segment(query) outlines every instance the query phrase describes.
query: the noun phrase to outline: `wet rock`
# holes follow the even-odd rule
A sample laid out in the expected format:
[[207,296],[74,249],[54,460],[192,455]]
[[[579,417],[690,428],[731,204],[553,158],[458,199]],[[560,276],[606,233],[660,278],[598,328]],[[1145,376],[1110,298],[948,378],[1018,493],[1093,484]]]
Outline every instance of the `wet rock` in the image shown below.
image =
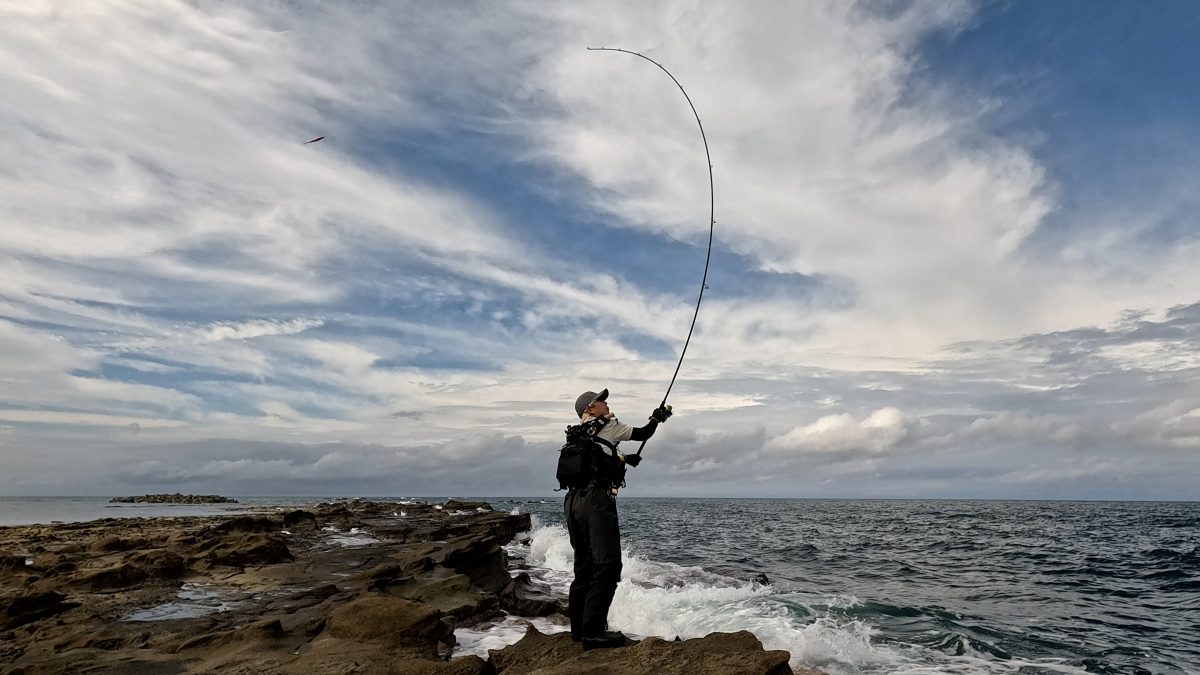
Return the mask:
[[443,504],[445,510],[469,510],[474,511],[480,508],[491,512],[492,508],[489,503],[480,501],[466,501],[455,499],[450,499]]
[[145,551],[139,551],[126,556],[124,562],[142,569],[151,577],[162,579],[176,579],[187,571],[186,561],[179,554],[163,549],[154,549]]
[[0,599],[0,606],[4,606],[3,622],[0,628],[9,629],[24,625],[31,622],[58,614],[71,608],[77,607],[78,603],[66,602],[66,596],[60,593],[49,591],[40,591],[21,594],[10,598]]
[[75,649],[96,649],[108,651],[112,651],[130,648],[137,649],[145,647],[148,643],[150,638],[149,632],[127,624],[105,625],[97,630],[92,630],[70,633],[53,644],[53,652],[64,652]]
[[766,651],[750,632],[714,633],[702,638],[673,642],[651,638],[613,649],[585,651],[565,633],[543,635],[531,626],[520,641],[502,650],[491,650],[489,654],[497,675],[521,675],[535,672],[539,675],[580,675],[596,673],[620,673],[624,675],[727,675],[733,673],[740,675],[792,675],[794,671],[787,665],[791,655],[784,651]]
[[474,585],[484,590],[495,593],[504,589],[512,581],[507,569],[507,555],[498,539],[490,537],[479,539],[468,535],[445,542],[431,557],[435,563],[454,570],[469,577]]
[[339,640],[313,642],[313,649],[294,661],[271,668],[262,668],[253,671],[243,670],[236,672],[245,673],[273,672],[294,675],[343,675],[347,673],[360,673],[366,675],[496,675],[489,663],[477,656],[458,657],[448,661],[400,655],[356,643]]
[[267,607],[268,610],[277,611],[284,611],[290,614],[302,609],[319,605],[342,592],[335,584],[326,584],[307,590],[301,591],[282,599],[271,602]]
[[292,597],[303,597],[305,598],[312,597],[324,599],[337,595],[340,591],[339,587],[335,584],[325,584],[306,591],[301,592]]
[[553,595],[549,586],[533,581],[527,573],[521,571],[499,595],[501,609],[518,616],[535,617],[548,616],[557,612],[565,612],[566,608],[562,602]]
[[287,635],[278,619],[263,620],[229,631],[220,631],[202,635],[186,640],[176,649],[177,653],[196,649],[217,650],[236,643],[255,642],[267,642],[285,638]]
[[438,568],[431,572],[415,576],[396,579],[382,579],[372,582],[368,589],[377,590],[388,595],[426,604],[437,609],[446,615],[458,618],[464,618],[478,614],[491,606],[496,606],[496,600],[479,591],[472,589],[470,579],[465,575],[457,574],[443,568]]
[[371,593],[338,608],[332,612],[322,635],[357,642],[372,642],[390,650],[403,650],[415,656],[434,659],[438,658],[437,649],[438,641],[453,641],[453,628],[442,620],[442,613],[430,606],[381,594]]
[[368,586],[380,581],[388,582],[393,580],[405,578],[435,569],[437,566],[429,555],[416,554],[397,557],[397,562],[383,563],[360,575],[358,579],[367,582]]
[[110,567],[95,569],[87,569],[76,572],[66,581],[70,585],[90,590],[112,590],[130,587],[140,583],[148,578],[149,574],[138,566],[125,563],[121,563]]
[[25,556],[21,555],[0,554],[0,575],[10,575],[14,573],[22,573],[26,572],[27,565]]
[[200,546],[198,551],[205,562],[211,565],[223,565],[239,567],[274,564],[291,561],[293,557],[285,541],[279,535],[255,534],[223,538]]
[[143,548],[149,546],[149,542],[145,539],[141,538],[127,538],[114,535],[110,535],[94,541],[88,545],[88,551],[98,553],[120,552]]
[[504,513],[495,512],[487,514],[478,514],[462,527],[462,534],[468,534],[478,537],[494,537],[509,542],[521,532],[525,532],[531,529],[531,516],[527,513],[515,515]]
[[317,517],[311,512],[303,510],[294,510],[284,515],[282,521],[283,527],[289,529],[299,529],[316,528],[317,524]]
[[770,585],[770,581],[765,573],[761,573],[754,576],[752,580],[755,583],[765,586]]
[[187,548],[197,545],[200,540],[199,537],[192,533],[173,533],[168,539],[168,544],[175,546]]
[[229,532],[246,533],[257,533],[274,532],[280,530],[280,523],[270,518],[261,516],[239,516],[225,521],[210,528],[208,533],[225,533]]

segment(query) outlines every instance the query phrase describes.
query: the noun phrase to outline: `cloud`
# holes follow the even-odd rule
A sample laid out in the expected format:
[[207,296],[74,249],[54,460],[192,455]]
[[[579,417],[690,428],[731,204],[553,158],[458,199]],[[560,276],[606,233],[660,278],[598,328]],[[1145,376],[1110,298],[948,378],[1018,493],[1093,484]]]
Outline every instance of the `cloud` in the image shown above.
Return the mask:
[[1164,435],[1170,444],[1185,448],[1200,448],[1200,408],[1194,408],[1184,413],[1167,419],[1164,423]]
[[270,335],[293,335],[323,325],[325,321],[318,319],[298,319],[284,322],[266,319],[268,320],[256,320],[239,323],[221,322],[210,325],[202,333],[202,339],[214,342],[226,340],[243,340]]
[[[319,486],[386,485],[379,475],[425,472],[446,489],[539,489],[544,449],[556,446],[578,391],[608,385],[621,418],[638,423],[662,398],[691,319],[708,228],[707,169],[687,105],[660,71],[628,55],[585,51],[590,44],[638,49],[663,62],[684,83],[703,117],[716,171],[717,237],[710,287],[671,396],[680,414],[656,436],[650,484],[665,491],[766,488],[799,494],[859,489],[878,495],[953,493],[987,482],[1052,484],[1047,473],[1080,462],[1137,478],[1155,493],[1194,494],[1170,479],[1120,461],[1135,452],[1177,469],[1195,468],[1200,281],[1194,236],[1161,237],[1194,198],[1165,186],[1153,205],[1130,202],[1098,214],[1076,209],[1064,178],[1027,134],[995,132],[990,116],[1010,103],[940,75],[922,48],[980,22],[975,3],[914,2],[888,9],[840,3],[695,8],[691,3],[589,3],[537,8],[498,2],[466,12],[452,6],[123,0],[102,5],[24,3],[0,10],[0,86],[16,104],[0,112],[0,407],[6,446],[28,454],[0,483],[31,488],[57,463],[106,480],[227,484],[249,475]],[[144,473],[114,470],[144,460]]]
[[784,453],[810,453],[853,452],[882,453],[894,447],[908,435],[910,423],[901,410],[891,407],[879,409],[857,422],[851,414],[841,414],[824,416],[809,424],[797,427],[780,436],[771,439],[765,446],[770,451]]

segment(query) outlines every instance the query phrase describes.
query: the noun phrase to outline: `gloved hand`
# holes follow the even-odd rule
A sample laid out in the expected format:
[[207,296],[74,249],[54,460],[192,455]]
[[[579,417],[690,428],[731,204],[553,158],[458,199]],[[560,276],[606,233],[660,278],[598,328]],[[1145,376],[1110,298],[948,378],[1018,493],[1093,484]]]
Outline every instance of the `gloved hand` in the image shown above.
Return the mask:
[[624,455],[623,457],[624,461],[628,466],[635,467],[641,462],[642,456],[637,454],[631,454],[629,455]]
[[657,408],[652,412],[650,418],[660,423],[664,422],[673,415],[672,406],[670,405],[664,405]]

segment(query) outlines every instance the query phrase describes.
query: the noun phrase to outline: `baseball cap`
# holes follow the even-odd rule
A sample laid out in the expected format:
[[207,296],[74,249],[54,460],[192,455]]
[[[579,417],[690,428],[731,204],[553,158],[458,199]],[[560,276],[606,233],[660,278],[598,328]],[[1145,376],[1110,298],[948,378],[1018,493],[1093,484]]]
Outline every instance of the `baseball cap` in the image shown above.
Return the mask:
[[606,388],[599,393],[587,391],[580,395],[575,402],[575,409],[577,416],[582,417],[587,406],[596,401],[606,401],[610,391]]

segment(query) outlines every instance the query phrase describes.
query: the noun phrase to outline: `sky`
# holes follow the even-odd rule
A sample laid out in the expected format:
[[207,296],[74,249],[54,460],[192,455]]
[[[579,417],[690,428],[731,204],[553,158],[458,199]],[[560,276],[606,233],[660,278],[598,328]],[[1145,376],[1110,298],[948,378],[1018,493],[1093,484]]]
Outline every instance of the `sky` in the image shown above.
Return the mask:
[[648,442],[626,496],[1200,500],[1200,163],[1200,9],[1186,1],[1156,3],[907,1],[881,2],[384,2],[111,0],[103,3],[0,0],[0,495],[102,495],[168,491],[238,495],[553,496],[556,455],[579,393],[606,388],[619,419],[640,426],[666,393],[695,308],[709,235],[709,178],[700,131],[679,89],[653,64],[599,46],[636,50],[662,63],[685,87],[703,122],[712,156],[716,224],[708,283],[694,333],[669,400],[677,414]]

